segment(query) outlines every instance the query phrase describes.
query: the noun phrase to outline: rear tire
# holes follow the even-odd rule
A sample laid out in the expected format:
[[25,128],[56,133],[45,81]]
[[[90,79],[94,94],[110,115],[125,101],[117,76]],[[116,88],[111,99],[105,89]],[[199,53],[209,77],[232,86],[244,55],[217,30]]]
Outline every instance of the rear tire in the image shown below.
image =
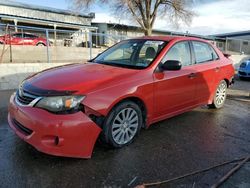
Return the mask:
[[142,113],[141,110],[137,104],[131,101],[126,101],[119,104],[113,108],[107,117],[105,121],[103,126],[103,130],[101,134],[101,140],[104,144],[108,144],[110,146],[114,148],[120,148],[124,146],[128,145],[134,141],[136,137],[139,133],[143,123]]
[[214,108],[217,109],[222,108],[225,102],[227,93],[227,84],[225,80],[222,80],[219,84],[214,95],[213,99],[213,103],[208,105],[210,108]]

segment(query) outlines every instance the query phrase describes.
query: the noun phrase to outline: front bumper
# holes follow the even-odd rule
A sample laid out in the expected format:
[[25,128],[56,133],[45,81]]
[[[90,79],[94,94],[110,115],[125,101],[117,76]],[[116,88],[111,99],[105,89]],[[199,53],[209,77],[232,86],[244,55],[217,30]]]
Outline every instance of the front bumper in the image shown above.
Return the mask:
[[245,70],[240,69],[238,72],[238,76],[241,77],[248,77],[249,79],[250,75],[250,72],[249,72]]
[[8,118],[8,122],[10,126],[19,137],[36,148],[39,151],[49,154],[58,156],[71,157],[87,158],[91,158],[92,152],[97,138],[101,131],[101,128],[96,125],[90,118],[83,113],[79,112],[72,114],[59,115],[50,113],[42,109],[31,107],[18,106],[14,100],[15,95],[12,95],[10,99],[9,111]]

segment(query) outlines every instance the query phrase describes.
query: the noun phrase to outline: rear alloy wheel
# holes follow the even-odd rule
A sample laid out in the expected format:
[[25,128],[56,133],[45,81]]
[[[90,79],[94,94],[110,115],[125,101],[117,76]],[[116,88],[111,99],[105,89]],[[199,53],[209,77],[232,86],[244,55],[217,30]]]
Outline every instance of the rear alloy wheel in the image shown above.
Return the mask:
[[224,104],[226,99],[227,91],[227,84],[225,80],[222,80],[218,86],[215,94],[213,99],[213,103],[210,105],[208,106],[212,108],[216,108],[218,109],[222,107],[223,107]]
[[116,106],[111,112],[104,123],[102,139],[106,143],[112,146],[112,147],[119,148],[129,144],[133,141],[140,130],[142,125],[142,114],[140,109],[138,105],[133,102],[127,101]]

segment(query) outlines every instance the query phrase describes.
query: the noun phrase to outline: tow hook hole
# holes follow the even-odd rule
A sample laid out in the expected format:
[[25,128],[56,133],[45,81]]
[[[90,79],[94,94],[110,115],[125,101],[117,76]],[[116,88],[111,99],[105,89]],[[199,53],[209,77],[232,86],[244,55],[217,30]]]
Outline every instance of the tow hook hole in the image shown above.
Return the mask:
[[55,145],[57,146],[59,143],[59,137],[57,135],[55,138]]

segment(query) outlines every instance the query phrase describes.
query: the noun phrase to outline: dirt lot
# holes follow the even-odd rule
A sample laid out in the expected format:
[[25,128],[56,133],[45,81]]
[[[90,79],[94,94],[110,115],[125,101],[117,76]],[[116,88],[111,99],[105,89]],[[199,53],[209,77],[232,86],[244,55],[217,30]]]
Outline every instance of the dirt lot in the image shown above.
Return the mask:
[[[223,109],[219,110],[213,110],[202,107],[186,113],[153,125],[147,130],[143,130],[137,140],[131,145],[122,149],[112,150],[104,148],[98,144],[96,145],[92,159],[88,160],[55,157],[40,153],[18,138],[10,129],[7,124],[5,110],[2,111],[2,120],[0,123],[0,187],[101,187],[133,187],[144,182],[151,182],[168,179],[198,170],[199,170],[224,162],[250,155],[250,81],[241,81],[237,80],[235,85],[229,92],[229,96]],[[158,187],[209,187],[224,175],[235,165],[235,163],[169,183]],[[248,162],[221,187],[230,188],[238,187],[245,188],[250,187],[250,162]]]

